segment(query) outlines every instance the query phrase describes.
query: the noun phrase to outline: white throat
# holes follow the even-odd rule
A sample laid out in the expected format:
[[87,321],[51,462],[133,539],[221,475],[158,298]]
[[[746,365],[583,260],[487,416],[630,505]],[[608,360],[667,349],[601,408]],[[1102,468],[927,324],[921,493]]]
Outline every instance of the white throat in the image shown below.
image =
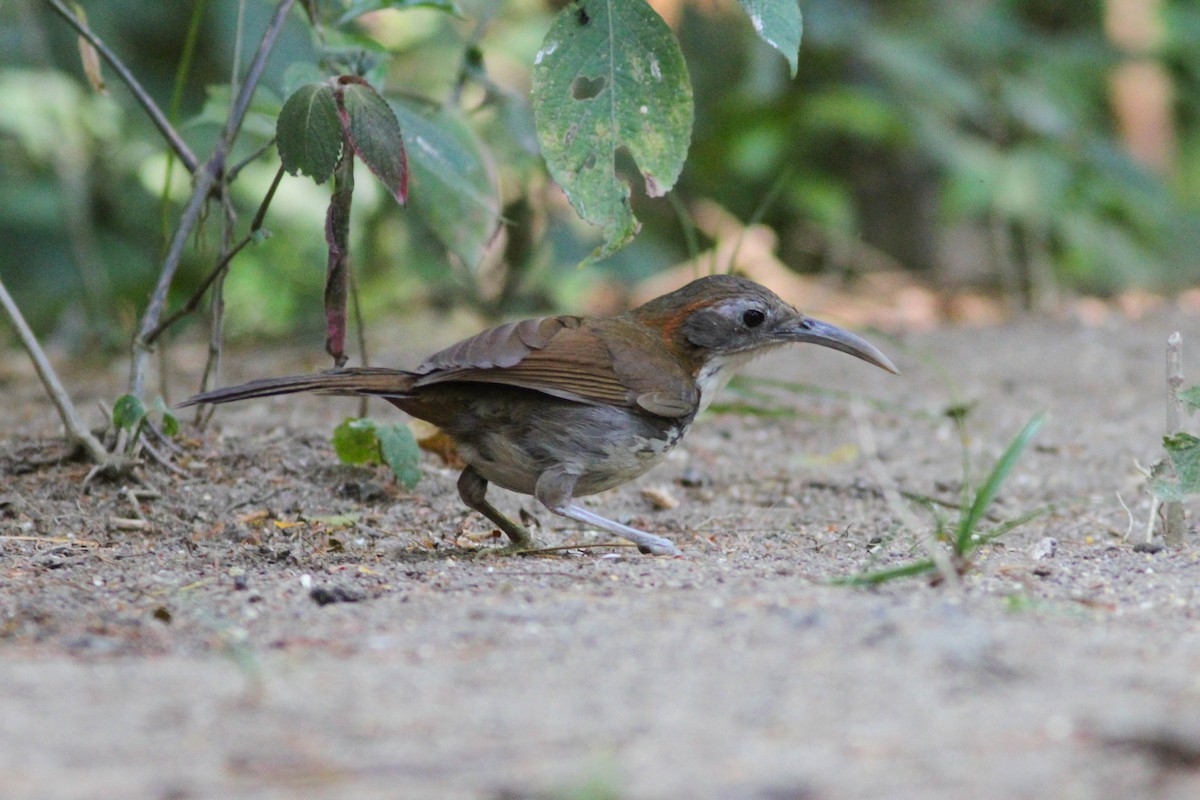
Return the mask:
[[706,410],[714,398],[740,369],[755,358],[774,348],[765,347],[745,352],[715,357],[704,366],[696,377],[696,381],[700,394],[700,402],[698,414]]

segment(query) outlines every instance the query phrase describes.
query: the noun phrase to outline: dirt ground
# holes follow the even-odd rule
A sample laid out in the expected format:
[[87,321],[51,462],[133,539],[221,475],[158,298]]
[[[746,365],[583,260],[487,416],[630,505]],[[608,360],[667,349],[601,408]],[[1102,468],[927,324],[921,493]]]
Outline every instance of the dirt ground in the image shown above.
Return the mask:
[[[676,540],[684,558],[647,558],[628,548],[594,548],[538,557],[489,557],[488,525],[458,503],[454,472],[426,453],[422,483],[411,494],[389,483],[384,470],[337,465],[327,434],[357,403],[323,398],[260,401],[223,409],[207,433],[184,429],[184,477],[148,467],[149,486],[84,481],[85,463],[35,464],[60,451],[55,417],[21,355],[0,358],[0,798],[576,798],[708,798],[762,800],[833,798],[1200,798],[1200,568],[1195,547],[1140,553],[1122,539],[1132,524],[1140,537],[1150,510],[1138,466],[1158,457],[1162,420],[1163,342],[1176,327],[1200,344],[1200,318],[1164,312],[1142,322],[1029,321],[997,328],[944,330],[880,342],[904,372],[895,378],[838,354],[799,347],[753,364],[749,375],[794,380],[825,392],[750,383],[770,398],[727,391],[725,410],[704,416],[672,458],[636,483],[589,500],[598,511]],[[908,561],[922,552],[902,522],[932,523],[926,511],[898,509],[879,492],[880,481],[955,504],[962,478],[962,447],[945,409],[967,402],[972,471],[981,476],[1025,421],[1042,409],[1050,418],[993,506],[991,525],[1046,505],[1048,512],[985,548],[959,588],[911,578],[868,590],[831,585],[831,579]],[[63,377],[93,422],[124,384],[124,363],[106,369],[63,363]],[[227,382],[324,366],[313,356],[267,348],[231,355]],[[544,544],[595,544],[608,538],[553,517],[524,499],[493,490],[502,509],[533,513]],[[180,346],[169,382],[175,401],[195,385],[201,352]],[[413,347],[404,367],[445,341],[424,340],[415,326],[386,334]],[[675,509],[655,510],[646,487],[680,501]]]

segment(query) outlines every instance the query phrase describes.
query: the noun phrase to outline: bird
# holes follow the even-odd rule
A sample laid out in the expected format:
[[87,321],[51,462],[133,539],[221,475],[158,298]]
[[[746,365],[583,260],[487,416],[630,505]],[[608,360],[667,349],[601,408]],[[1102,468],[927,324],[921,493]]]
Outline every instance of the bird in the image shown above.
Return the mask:
[[731,377],[750,360],[788,344],[809,343],[843,352],[896,375],[898,371],[885,354],[859,336],[801,313],[766,287],[741,276],[718,274],[704,277],[628,311],[602,317],[548,316],[501,324],[436,352],[411,371],[378,367],[344,367],[316,373],[263,379],[193,395],[180,406],[223,403],[301,392],[382,398],[409,415],[436,425],[452,442],[465,465],[456,484],[463,503],[489,520],[509,538],[508,552],[528,551],[536,546],[527,528],[500,512],[486,497],[489,484],[534,498],[552,513],[629,540],[645,555],[681,556],[673,541],[606,518],[577,504],[576,498],[601,492],[637,478],[664,459]]

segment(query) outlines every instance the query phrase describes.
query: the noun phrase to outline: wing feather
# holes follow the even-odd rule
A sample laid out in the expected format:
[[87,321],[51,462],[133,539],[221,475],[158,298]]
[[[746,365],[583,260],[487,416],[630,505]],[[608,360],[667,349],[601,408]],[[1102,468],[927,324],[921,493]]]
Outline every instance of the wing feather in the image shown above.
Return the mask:
[[[611,319],[584,320],[573,315],[532,319],[492,328],[433,355],[415,370],[414,388],[449,382],[491,383],[530,389],[577,402],[619,405],[671,417],[683,416],[694,411],[699,399],[693,379],[665,353],[649,333],[627,323],[614,333],[611,327],[622,323]],[[647,394],[662,400],[646,402]]]

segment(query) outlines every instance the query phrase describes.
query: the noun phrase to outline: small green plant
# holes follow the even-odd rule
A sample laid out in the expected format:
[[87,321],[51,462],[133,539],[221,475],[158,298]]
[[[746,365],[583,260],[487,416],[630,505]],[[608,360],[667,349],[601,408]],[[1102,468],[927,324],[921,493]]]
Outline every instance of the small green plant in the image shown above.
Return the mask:
[[[179,429],[178,420],[166,405],[161,397],[156,397],[149,410],[139,398],[130,393],[119,397],[114,405],[112,415],[113,426],[119,431],[125,431],[129,433],[125,446],[126,456],[132,456],[139,443],[144,432],[149,428],[167,438],[177,436]],[[157,427],[154,419],[157,418]]]
[[[1013,439],[980,486],[972,489],[969,479],[969,464],[963,428],[965,408],[959,405],[949,412],[964,436],[964,481],[957,522],[952,527],[945,515],[940,513],[932,503],[924,504],[935,514],[935,542],[949,542],[950,567],[960,574],[970,568],[974,554],[979,547],[1000,537],[1043,513],[1044,509],[1039,508],[998,524],[986,531],[981,529],[990,506],[1001,487],[1044,422],[1044,414],[1035,415]],[[867,572],[834,581],[842,585],[871,586],[897,579],[936,572],[940,568],[936,560],[932,557],[901,566],[872,572]]]
[[387,464],[399,483],[407,489],[413,489],[420,480],[419,461],[419,447],[411,431],[403,423],[384,425],[367,418],[348,418],[333,431],[332,441],[338,457],[345,464]]

